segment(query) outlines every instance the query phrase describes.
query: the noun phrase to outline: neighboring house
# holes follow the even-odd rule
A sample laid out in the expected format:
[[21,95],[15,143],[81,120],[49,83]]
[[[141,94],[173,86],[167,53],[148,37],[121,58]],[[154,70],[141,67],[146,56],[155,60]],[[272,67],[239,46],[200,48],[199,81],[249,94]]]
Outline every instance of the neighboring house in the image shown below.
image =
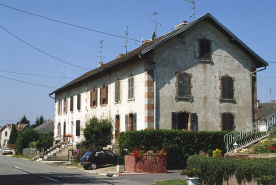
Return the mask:
[[265,103],[258,103],[258,131],[266,131],[270,129],[275,123],[276,125],[276,103],[273,99],[273,101]]
[[[9,139],[12,128],[13,127],[11,126],[15,124],[7,124],[5,125],[0,129],[1,135],[1,146],[2,148],[6,147]],[[22,124],[18,123],[14,125],[16,126],[15,127],[17,131],[22,131],[26,129],[27,127],[28,129],[28,125],[26,124]]]
[[50,119],[49,118],[46,122],[36,127],[34,130],[38,131],[40,134],[44,134],[51,131],[52,132],[54,133],[54,121]]
[[256,69],[262,67],[266,68],[268,64],[210,14],[206,14],[190,23],[182,23],[173,31],[152,41],[147,41],[138,48],[123,55],[120,55],[115,59],[105,64],[100,63],[99,67],[86,73],[51,93],[50,96],[55,94],[55,136],[61,136],[65,134],[73,134],[75,144],[83,139],[81,128],[85,128],[86,119],[96,116],[101,119],[111,118],[114,125],[114,143],[118,143],[118,134],[122,131],[149,129],[169,129],[206,130],[212,131],[229,130],[246,126],[252,126],[252,122],[257,119],[257,96]]
[[2,126],[0,126],[0,149],[1,147],[1,137],[2,131],[1,133]]

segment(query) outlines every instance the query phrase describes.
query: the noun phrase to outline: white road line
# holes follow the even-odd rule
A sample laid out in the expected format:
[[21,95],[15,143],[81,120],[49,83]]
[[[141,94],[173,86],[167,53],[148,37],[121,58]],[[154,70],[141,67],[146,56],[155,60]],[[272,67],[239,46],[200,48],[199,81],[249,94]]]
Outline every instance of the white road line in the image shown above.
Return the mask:
[[44,176],[44,178],[57,182],[58,182],[60,181],[47,177]]
[[20,167],[14,166],[13,165],[14,168],[21,169]]

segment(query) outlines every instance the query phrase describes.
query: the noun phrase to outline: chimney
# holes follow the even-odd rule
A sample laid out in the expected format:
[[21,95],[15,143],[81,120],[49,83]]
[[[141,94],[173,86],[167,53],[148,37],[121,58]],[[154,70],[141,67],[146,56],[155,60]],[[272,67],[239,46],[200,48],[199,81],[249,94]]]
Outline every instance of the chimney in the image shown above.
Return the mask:
[[149,39],[148,39],[144,41],[143,44],[145,44],[149,42]]
[[118,54],[117,58],[119,58],[123,56],[123,53],[119,54]]
[[103,62],[99,62],[98,67],[101,67],[103,64]]
[[180,28],[180,27],[184,26],[188,24],[188,21],[183,21],[179,24],[176,24],[175,26],[175,30]]
[[260,100],[257,100],[257,108],[261,107],[260,106]]

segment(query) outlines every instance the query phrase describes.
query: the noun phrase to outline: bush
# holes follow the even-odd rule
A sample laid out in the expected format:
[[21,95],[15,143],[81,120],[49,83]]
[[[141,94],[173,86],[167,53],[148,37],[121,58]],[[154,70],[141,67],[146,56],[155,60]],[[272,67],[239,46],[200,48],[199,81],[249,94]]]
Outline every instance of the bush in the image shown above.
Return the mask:
[[189,156],[187,163],[187,170],[193,169],[197,169],[201,170],[201,174],[199,175],[200,181],[205,181],[203,182],[210,185],[221,184],[224,180],[227,181],[231,176],[235,175],[237,180],[237,184],[242,184],[246,182],[250,182],[254,180],[263,185],[272,185],[276,184],[275,179],[276,170],[275,159],[259,159],[253,158],[255,159],[249,158],[251,157],[236,160],[234,159],[220,158],[216,157],[214,158],[208,157],[204,157],[199,155]]
[[126,148],[130,153],[134,148],[138,148],[145,151],[152,150],[160,149],[164,148],[168,151],[167,160],[168,168],[184,168],[188,157],[197,153],[201,150],[205,151],[218,149],[222,150],[222,154],[226,152],[224,141],[224,135],[229,132],[215,131],[197,131],[199,132],[180,130],[143,130],[139,131],[121,132],[119,137],[120,143],[119,142],[120,152],[121,155]]
[[91,119],[87,120],[85,129],[83,129],[84,135],[86,141],[86,145],[92,145],[97,151],[97,149],[101,149],[107,145],[111,143],[111,139],[113,138],[113,133],[112,135],[113,127],[111,121],[108,119],[101,120],[95,117],[94,117]]
[[21,133],[20,131],[18,136],[15,145],[16,143],[16,152],[21,155],[23,150],[23,148],[28,148],[30,142],[39,140],[39,138],[40,134],[32,128],[29,128],[22,132]]
[[73,157],[75,161],[80,162],[81,157],[88,151],[94,150],[93,149],[93,147],[86,144],[88,143],[83,141],[78,147],[77,149],[73,150]]

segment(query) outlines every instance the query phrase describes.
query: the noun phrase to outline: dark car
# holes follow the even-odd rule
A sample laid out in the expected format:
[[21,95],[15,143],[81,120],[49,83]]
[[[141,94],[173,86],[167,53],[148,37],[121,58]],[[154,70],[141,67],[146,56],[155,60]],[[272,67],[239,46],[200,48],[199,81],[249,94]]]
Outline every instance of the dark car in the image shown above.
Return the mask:
[[96,167],[98,167],[102,165],[109,164],[116,164],[117,160],[117,158],[113,152],[106,150],[101,150],[97,151],[89,151],[84,154],[80,160],[80,164],[85,168],[83,169],[88,169],[88,168],[92,169],[96,169]]

